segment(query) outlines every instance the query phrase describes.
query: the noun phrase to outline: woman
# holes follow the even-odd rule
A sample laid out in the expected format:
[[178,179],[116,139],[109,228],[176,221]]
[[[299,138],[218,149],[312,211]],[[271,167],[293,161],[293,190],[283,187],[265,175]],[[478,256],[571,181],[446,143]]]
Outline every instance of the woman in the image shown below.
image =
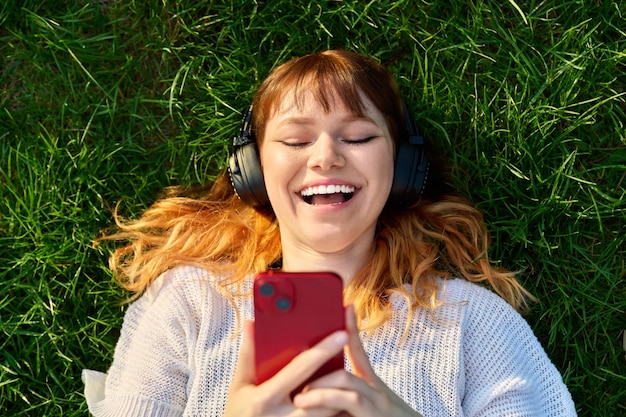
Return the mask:
[[[291,60],[275,69],[259,88],[253,100],[250,126],[245,122],[231,158],[230,175],[223,173],[205,194],[194,197],[168,197],[156,202],[139,220],[125,224],[111,238],[131,241],[112,255],[111,264],[123,286],[138,296],[128,309],[109,374],[84,371],[87,401],[93,415],[316,416],[571,416],[576,414],[570,394],[529,327],[515,310],[523,309],[529,296],[510,272],[493,267],[488,260],[489,237],[481,214],[452,190],[436,154],[426,149],[401,101],[393,76],[371,58],[343,51],[328,51]],[[344,280],[347,329],[333,334],[299,356],[268,381],[254,385],[254,350],[249,330],[252,313],[250,290],[253,273],[279,267],[286,271],[334,271]],[[331,357],[346,348],[346,369],[318,378],[293,398],[289,395]],[[498,295],[476,284],[489,285]]]

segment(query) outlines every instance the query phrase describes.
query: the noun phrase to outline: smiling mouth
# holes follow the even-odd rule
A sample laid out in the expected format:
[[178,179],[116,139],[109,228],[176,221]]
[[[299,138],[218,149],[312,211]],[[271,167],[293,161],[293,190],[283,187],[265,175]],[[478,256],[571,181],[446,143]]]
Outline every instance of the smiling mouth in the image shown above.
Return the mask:
[[324,205],[341,204],[350,200],[354,195],[355,191],[355,187],[346,185],[321,185],[303,189],[300,193],[301,196],[306,203],[312,205]]

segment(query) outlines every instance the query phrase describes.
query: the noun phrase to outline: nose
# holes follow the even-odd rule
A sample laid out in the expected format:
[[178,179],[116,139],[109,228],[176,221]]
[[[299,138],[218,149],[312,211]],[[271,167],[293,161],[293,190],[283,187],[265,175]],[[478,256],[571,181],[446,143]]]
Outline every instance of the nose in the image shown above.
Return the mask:
[[332,136],[326,133],[322,133],[310,148],[311,152],[308,162],[308,167],[312,169],[331,170],[329,169],[341,167],[345,164],[345,159],[342,154],[341,149],[341,144]]

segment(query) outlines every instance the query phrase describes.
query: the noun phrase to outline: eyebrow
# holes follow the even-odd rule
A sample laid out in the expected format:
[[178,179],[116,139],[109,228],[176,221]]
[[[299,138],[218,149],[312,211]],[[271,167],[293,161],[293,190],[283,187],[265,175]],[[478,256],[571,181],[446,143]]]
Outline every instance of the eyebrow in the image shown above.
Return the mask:
[[[291,116],[286,118],[279,123],[277,127],[294,124],[297,125],[310,125],[316,122],[314,118],[306,117],[295,116]],[[356,114],[352,114],[342,118],[341,121],[346,122],[358,121],[360,120],[376,124],[374,120],[370,117],[365,115],[360,116]]]

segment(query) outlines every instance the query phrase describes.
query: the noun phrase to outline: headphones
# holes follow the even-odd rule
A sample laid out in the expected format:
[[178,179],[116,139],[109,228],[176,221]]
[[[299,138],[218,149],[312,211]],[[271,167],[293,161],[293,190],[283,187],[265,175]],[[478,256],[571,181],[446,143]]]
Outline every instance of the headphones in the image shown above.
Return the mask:
[[[417,201],[424,192],[429,170],[429,166],[424,149],[424,139],[419,133],[414,120],[404,102],[402,106],[403,116],[407,134],[398,141],[392,186],[388,201],[391,205],[400,206],[407,206]],[[251,120],[252,116],[252,107],[250,106],[244,113],[239,134],[233,138],[233,150],[229,159],[229,173],[232,185],[239,198],[248,205],[254,207],[265,207],[270,206],[260,162],[258,147],[252,128]]]

